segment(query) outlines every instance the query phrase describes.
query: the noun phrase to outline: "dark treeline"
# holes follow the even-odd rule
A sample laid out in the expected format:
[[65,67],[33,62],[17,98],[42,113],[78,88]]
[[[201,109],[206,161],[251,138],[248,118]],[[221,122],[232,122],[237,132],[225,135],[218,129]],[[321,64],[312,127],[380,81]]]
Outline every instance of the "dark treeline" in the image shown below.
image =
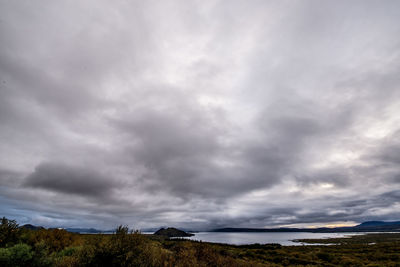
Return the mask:
[[[119,226],[113,234],[83,234],[71,233],[61,229],[39,229],[35,230],[22,228],[14,221],[2,217],[0,227],[0,266],[125,266],[227,266],[231,267],[240,266],[400,266],[399,235],[386,234],[381,236],[371,235],[356,239],[352,242],[347,241],[333,246],[281,246],[277,244],[257,244],[240,246],[206,243],[183,240],[171,240],[160,236],[144,235],[136,231],[130,231],[126,226]],[[374,240],[377,244],[371,244]]]

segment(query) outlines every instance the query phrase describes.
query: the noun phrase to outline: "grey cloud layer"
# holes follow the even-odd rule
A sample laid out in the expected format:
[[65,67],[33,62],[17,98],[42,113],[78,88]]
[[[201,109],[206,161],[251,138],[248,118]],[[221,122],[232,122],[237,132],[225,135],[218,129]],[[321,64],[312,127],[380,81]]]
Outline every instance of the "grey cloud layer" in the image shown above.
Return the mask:
[[61,164],[47,163],[41,163],[36,168],[34,172],[25,178],[24,186],[38,188],[42,188],[47,190],[70,194],[75,194],[89,196],[105,197],[113,187],[113,181],[111,177],[106,178],[92,170],[88,170],[81,167],[66,166]]
[[47,225],[110,227],[122,223],[142,227],[170,225],[201,229],[228,226],[258,227],[275,225],[349,223],[372,219],[399,219],[400,156],[400,79],[400,7],[398,1],[200,1],[64,2],[44,1],[20,2],[0,0],[0,209],[0,213],[24,222]]

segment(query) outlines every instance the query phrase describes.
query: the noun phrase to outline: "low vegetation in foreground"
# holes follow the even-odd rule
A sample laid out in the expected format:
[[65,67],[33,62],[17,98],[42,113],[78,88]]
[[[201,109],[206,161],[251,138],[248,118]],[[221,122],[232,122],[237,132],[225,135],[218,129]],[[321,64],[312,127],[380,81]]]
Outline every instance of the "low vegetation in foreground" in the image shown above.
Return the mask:
[[[340,241],[324,240],[323,242],[339,244],[326,246],[319,245],[301,246],[281,246],[277,244],[258,244],[238,246],[198,242],[185,240],[172,240],[158,236],[148,236],[132,231],[128,231],[127,227],[121,226],[117,228],[114,234],[77,234],[58,229],[43,229],[35,230],[19,228],[15,221],[2,218],[0,228],[0,266],[189,266],[332,266],[400,266],[400,234],[377,234],[361,236],[357,236]],[[301,242],[315,242],[312,240],[301,240]],[[323,243],[319,239],[317,243]]]

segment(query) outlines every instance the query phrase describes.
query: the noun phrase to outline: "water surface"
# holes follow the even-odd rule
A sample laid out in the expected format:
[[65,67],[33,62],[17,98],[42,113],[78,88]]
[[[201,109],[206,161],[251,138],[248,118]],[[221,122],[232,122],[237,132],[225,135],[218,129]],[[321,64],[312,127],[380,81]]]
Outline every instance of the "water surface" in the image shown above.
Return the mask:
[[195,236],[184,238],[187,239],[201,241],[206,242],[221,243],[238,245],[260,243],[260,244],[273,243],[277,243],[283,245],[303,245],[303,243],[295,242],[291,240],[298,239],[313,239],[330,238],[349,237],[353,235],[359,235],[365,233],[355,233],[351,232],[347,233],[319,233],[297,232],[197,232]]

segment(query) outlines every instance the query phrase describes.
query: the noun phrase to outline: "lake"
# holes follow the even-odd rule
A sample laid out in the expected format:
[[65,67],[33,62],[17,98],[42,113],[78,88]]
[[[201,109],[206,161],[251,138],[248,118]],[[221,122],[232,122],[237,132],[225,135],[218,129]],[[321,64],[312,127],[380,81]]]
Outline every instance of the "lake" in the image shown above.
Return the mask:
[[347,236],[365,234],[363,233],[319,233],[297,232],[199,232],[194,234],[196,236],[188,237],[184,237],[187,239],[207,242],[222,243],[238,245],[260,243],[260,244],[271,243],[277,243],[283,245],[303,245],[303,243],[293,242],[294,239],[327,238],[345,237]]

